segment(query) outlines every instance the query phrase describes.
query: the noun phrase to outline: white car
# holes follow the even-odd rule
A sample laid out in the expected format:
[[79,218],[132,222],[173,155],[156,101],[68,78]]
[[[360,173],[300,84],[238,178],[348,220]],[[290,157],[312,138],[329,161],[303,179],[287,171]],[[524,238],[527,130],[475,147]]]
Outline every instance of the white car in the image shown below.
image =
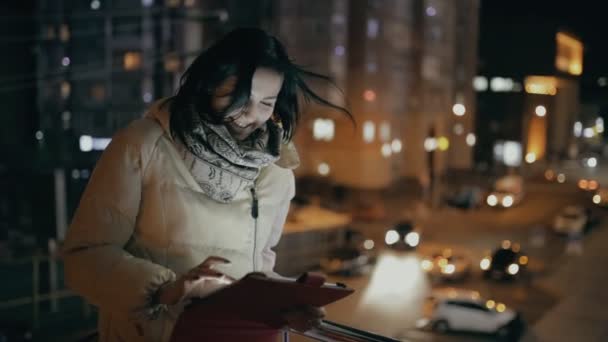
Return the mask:
[[588,223],[588,216],[584,207],[577,205],[572,205],[564,208],[562,212],[555,217],[553,224],[553,230],[558,233],[565,234],[582,234],[584,231]]
[[453,330],[487,333],[494,333],[503,338],[508,336],[514,332],[513,329],[520,328],[521,321],[519,315],[511,309],[507,308],[505,304],[494,301],[482,299],[477,291],[449,288],[433,291],[426,304],[429,308],[424,308],[430,311],[428,315],[430,324],[434,330],[442,333]]

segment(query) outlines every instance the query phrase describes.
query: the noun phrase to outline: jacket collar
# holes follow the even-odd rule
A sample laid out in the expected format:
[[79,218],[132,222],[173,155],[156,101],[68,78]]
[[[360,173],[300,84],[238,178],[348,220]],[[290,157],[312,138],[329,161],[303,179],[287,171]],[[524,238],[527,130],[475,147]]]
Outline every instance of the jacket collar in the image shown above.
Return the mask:
[[[170,113],[168,109],[169,103],[167,103],[167,98],[163,98],[153,103],[149,109],[143,116],[154,120],[162,127],[165,134],[169,139],[173,140],[170,128]],[[281,145],[279,153],[279,159],[274,164],[280,167],[287,169],[296,169],[300,164],[299,154],[298,153],[294,143],[290,141]]]

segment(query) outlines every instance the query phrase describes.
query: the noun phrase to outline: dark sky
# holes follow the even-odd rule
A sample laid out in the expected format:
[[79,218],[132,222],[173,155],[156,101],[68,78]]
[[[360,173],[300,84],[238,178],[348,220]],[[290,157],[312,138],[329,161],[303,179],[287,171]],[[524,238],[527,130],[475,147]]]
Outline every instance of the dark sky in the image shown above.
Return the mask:
[[583,70],[583,77],[608,76],[608,0],[552,0],[481,0],[481,10],[480,27],[482,38],[480,50],[498,47],[502,42],[493,42],[483,37],[491,37],[493,28],[496,23],[500,23],[506,27],[511,26],[516,27],[521,20],[537,22],[539,28],[556,26],[564,28],[581,38],[585,46],[585,52]]

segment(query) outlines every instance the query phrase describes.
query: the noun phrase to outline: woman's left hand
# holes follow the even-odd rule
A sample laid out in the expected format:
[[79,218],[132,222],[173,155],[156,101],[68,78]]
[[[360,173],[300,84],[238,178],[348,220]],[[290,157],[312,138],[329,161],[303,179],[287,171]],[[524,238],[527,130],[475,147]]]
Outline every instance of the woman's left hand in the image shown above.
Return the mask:
[[320,326],[321,320],[325,317],[326,313],[324,307],[304,306],[289,310],[283,314],[283,318],[287,321],[287,325],[291,328],[303,332],[312,329],[312,328]]

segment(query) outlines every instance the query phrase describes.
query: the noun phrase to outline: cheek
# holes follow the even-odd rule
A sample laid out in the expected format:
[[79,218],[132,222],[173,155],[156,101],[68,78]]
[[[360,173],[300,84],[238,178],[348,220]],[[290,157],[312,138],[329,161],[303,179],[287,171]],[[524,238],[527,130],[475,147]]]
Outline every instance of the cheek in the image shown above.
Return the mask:
[[217,112],[220,112],[227,108],[230,103],[231,99],[228,95],[224,97],[213,97],[211,101],[211,108]]

